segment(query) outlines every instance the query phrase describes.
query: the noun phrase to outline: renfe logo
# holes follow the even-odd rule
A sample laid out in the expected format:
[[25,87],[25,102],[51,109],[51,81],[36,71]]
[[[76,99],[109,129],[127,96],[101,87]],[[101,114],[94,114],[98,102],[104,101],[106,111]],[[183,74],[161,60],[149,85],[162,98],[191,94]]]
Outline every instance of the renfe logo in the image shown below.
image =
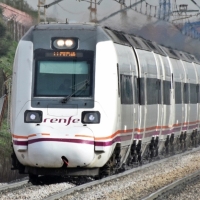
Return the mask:
[[69,117],[68,119],[64,119],[50,118],[46,118],[42,121],[45,123],[65,123],[67,127],[70,123],[77,123],[81,120],[79,119],[72,119],[73,116]]

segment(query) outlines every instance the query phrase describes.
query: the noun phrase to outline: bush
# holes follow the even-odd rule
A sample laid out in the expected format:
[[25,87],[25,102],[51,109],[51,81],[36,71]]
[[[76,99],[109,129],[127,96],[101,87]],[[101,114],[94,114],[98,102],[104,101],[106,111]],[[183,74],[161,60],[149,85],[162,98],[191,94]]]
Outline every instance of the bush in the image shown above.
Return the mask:
[[4,37],[6,33],[6,27],[4,23],[0,20],[0,38]]

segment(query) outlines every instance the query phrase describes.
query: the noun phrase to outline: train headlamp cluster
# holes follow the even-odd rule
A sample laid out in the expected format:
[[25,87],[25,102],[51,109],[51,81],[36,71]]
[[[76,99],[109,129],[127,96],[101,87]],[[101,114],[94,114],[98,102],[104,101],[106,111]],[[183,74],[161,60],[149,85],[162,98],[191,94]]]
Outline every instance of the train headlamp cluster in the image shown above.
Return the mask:
[[42,121],[42,111],[36,111],[30,110],[26,110],[24,114],[24,122],[27,123],[41,123]]
[[78,39],[76,38],[52,38],[52,48],[55,49],[77,49],[78,45]]
[[81,122],[84,124],[96,124],[100,123],[100,113],[97,111],[84,111],[83,113],[82,111],[82,115]]

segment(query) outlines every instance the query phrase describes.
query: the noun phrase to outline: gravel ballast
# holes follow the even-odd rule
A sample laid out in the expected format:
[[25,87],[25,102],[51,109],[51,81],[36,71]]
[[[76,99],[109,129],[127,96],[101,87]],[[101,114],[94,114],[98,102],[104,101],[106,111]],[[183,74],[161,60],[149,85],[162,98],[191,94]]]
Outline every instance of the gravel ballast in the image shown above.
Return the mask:
[[[195,151],[197,152],[192,152],[186,155],[179,155],[175,157],[171,157],[167,162],[163,162],[140,170],[120,178],[106,182],[96,186],[93,186],[66,196],[59,200],[91,200],[98,199],[109,200],[107,199],[118,200],[126,199],[135,200],[140,199],[161,188],[181,178],[200,170],[200,151]],[[37,186],[33,186],[17,191],[10,192],[2,195],[0,195],[0,199],[4,200],[13,199],[43,199],[54,193],[60,192],[68,188],[74,187],[74,185],[70,183],[62,183]]]

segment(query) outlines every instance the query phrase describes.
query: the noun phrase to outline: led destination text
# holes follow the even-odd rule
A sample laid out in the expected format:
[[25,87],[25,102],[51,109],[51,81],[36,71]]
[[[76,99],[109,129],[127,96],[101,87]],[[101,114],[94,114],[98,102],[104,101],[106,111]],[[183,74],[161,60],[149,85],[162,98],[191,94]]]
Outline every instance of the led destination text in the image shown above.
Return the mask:
[[52,52],[47,52],[45,53],[45,57],[83,57],[83,53],[81,52],[76,52],[72,51],[74,52],[68,51],[54,51]]
[[76,52],[53,52],[53,56],[58,57],[76,57]]

